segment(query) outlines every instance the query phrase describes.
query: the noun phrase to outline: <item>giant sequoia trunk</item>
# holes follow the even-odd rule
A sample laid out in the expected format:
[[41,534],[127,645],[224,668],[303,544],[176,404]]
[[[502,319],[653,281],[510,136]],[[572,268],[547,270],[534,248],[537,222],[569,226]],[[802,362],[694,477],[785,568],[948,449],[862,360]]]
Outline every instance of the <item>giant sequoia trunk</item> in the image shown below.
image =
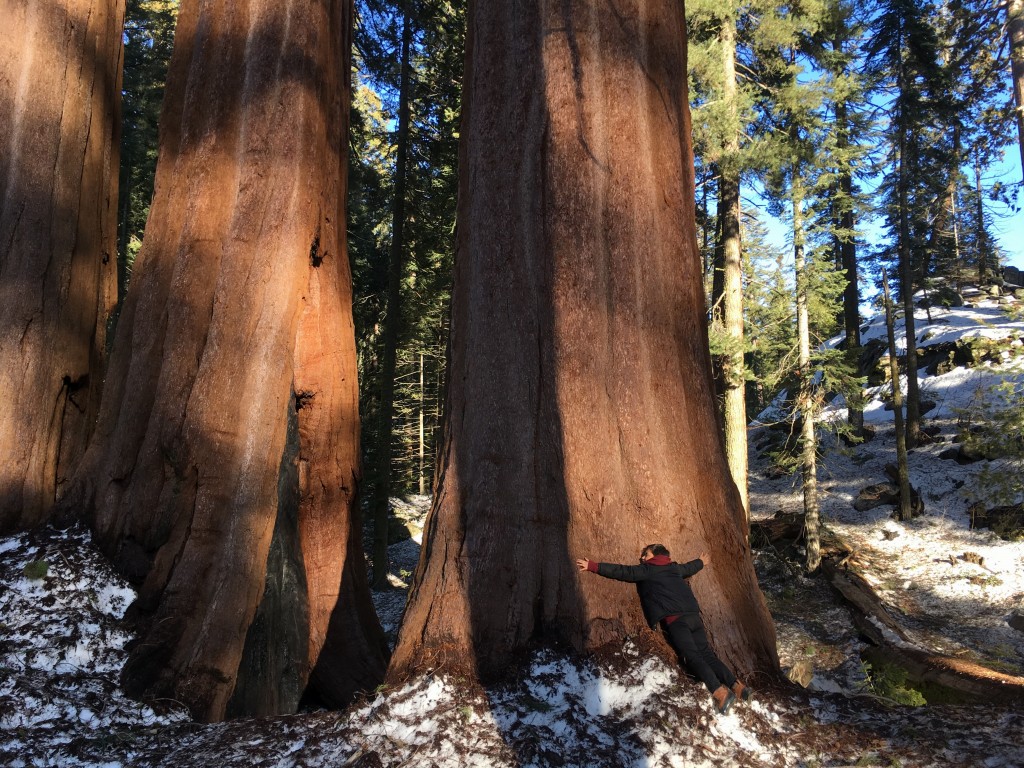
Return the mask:
[[744,542],[744,508],[729,475],[717,422],[705,322],[700,258],[696,246],[683,8],[672,0],[540,2],[479,2],[470,8],[462,138],[460,203],[446,426],[424,548],[389,675],[396,680],[429,666],[490,676],[507,668],[510,653],[540,643],[562,642],[587,651],[645,631],[635,591],[630,585],[580,576],[572,562],[578,556],[633,563],[645,543],[664,541],[681,560],[707,548],[715,563],[693,582],[717,651],[743,673],[776,668],[774,633]]
[[343,702],[358,688],[375,685],[383,673],[386,650],[369,598],[355,514],[358,430],[356,371],[349,268],[344,241],[345,155],[351,5],[345,0],[264,3],[187,0],[181,8],[167,86],[154,203],[117,333],[97,431],[67,503],[94,504],[97,539],[124,572],[142,583],[136,610],[144,632],[125,665],[124,682],[131,693],[183,700],[198,718],[294,711],[308,682],[331,702]]
[[45,2],[0,1],[0,207],[0,453],[0,533],[33,526],[44,520],[81,457],[96,417],[106,351],[106,324],[116,301],[116,222],[120,87],[124,0],[52,0]]

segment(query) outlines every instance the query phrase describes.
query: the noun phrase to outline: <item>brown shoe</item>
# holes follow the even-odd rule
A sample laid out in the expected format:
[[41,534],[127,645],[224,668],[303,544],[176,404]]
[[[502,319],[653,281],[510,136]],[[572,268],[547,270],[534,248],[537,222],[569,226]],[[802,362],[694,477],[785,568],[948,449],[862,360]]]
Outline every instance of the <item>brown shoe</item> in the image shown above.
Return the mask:
[[719,713],[724,715],[727,714],[731,706],[735,702],[736,698],[731,690],[722,685],[712,693],[716,708]]
[[738,680],[732,687],[732,693],[734,694],[735,698],[746,702],[750,700],[752,696],[752,690],[747,686]]

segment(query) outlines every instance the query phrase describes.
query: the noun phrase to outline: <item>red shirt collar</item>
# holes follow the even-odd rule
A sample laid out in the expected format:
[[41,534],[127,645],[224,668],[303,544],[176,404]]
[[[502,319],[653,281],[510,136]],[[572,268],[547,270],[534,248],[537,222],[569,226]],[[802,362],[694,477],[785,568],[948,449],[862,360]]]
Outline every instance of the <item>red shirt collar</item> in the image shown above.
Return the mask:
[[648,563],[648,564],[660,566],[667,565],[672,563],[670,556],[662,555],[656,555],[644,562]]

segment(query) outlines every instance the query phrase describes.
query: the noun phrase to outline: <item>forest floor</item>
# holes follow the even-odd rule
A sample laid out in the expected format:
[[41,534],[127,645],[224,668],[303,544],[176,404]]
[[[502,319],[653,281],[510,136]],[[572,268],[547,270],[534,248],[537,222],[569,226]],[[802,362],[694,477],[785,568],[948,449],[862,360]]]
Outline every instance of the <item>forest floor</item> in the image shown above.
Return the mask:
[[[63,531],[49,529],[0,540],[0,766],[245,766],[417,766],[987,766],[1024,766],[1024,714],[1019,707],[984,704],[899,704],[917,692],[896,671],[864,665],[865,642],[855,630],[849,610],[824,578],[802,576],[799,549],[789,545],[756,550],[755,565],[777,628],[781,664],[807,685],[755,682],[756,698],[718,717],[704,688],[672,665],[630,644],[601,658],[582,660],[544,651],[531,658],[515,681],[487,689],[432,674],[404,686],[372,691],[343,712],[306,712],[286,717],[243,719],[215,725],[196,724],[173,702],[138,703],[126,697],[116,682],[130,637],[121,620],[134,595],[93,547],[87,530]],[[1024,635],[1007,623],[1024,599],[1024,542],[1003,540],[988,530],[971,530],[968,507],[978,494],[978,473],[1001,465],[987,460],[965,465],[939,458],[978,385],[999,371],[958,369],[920,381],[939,403],[927,418],[943,439],[911,452],[911,479],[925,500],[925,514],[905,522],[893,521],[891,504],[859,513],[851,505],[861,488],[885,480],[884,467],[895,459],[891,413],[874,397],[866,413],[878,432],[872,441],[852,448],[827,437],[820,470],[823,520],[854,551],[856,566],[916,645],[1013,674],[1024,675]],[[393,640],[419,550],[427,496],[395,501],[395,515],[410,536],[391,546],[393,590],[374,594],[382,625]],[[755,520],[802,508],[799,482],[774,470],[762,438],[771,426],[751,430],[751,506]],[[966,329],[965,311],[944,324]]]

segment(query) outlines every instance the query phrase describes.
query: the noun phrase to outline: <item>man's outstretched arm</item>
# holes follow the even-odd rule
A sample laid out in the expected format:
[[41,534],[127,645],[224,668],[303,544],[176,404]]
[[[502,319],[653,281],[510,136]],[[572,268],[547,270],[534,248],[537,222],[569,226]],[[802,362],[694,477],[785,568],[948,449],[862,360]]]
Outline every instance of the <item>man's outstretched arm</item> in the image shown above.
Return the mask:
[[682,578],[688,578],[694,575],[706,566],[710,564],[710,557],[706,552],[702,552],[697,559],[684,563],[680,564],[681,574]]
[[602,576],[616,580],[634,583],[646,579],[649,575],[648,569],[641,565],[632,566],[592,561],[588,558],[582,558],[575,561],[581,571],[590,571]]

